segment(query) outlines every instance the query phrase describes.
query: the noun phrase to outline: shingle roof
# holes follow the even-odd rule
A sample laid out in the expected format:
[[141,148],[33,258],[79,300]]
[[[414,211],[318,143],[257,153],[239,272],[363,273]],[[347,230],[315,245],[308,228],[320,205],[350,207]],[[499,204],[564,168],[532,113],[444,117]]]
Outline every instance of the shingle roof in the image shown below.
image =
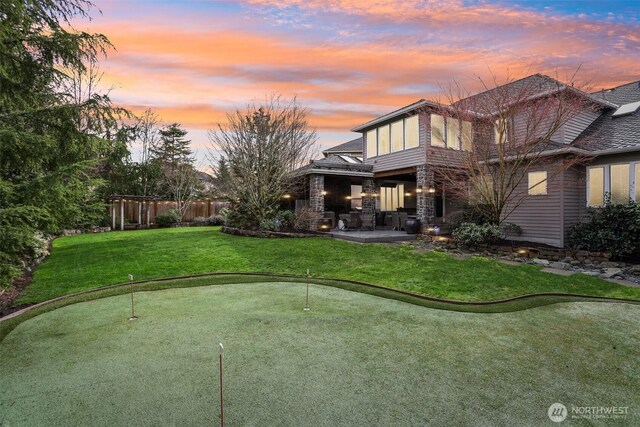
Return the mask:
[[640,80],[616,87],[599,91],[593,93],[593,95],[618,105],[622,105],[634,102],[640,100],[639,96],[640,92]]
[[323,150],[323,154],[327,155],[333,153],[363,153],[363,137],[361,136],[354,139],[346,142],[327,149]]
[[[640,150],[640,112],[617,117],[612,117],[615,109],[607,110],[581,134],[576,139],[572,146],[590,151],[598,151],[633,148]],[[594,94],[619,105],[640,101],[640,82],[633,82],[605,91],[598,92]]]

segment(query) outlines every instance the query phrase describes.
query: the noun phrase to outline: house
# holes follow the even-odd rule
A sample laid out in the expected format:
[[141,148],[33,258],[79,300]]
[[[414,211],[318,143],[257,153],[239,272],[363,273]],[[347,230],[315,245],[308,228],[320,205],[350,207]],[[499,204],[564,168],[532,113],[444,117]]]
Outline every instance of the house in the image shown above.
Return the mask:
[[[518,190],[523,197],[509,211],[508,221],[520,225],[523,234],[512,238],[560,247],[568,246],[570,227],[582,218],[587,206],[601,206],[609,196],[613,203],[626,203],[629,199],[640,201],[640,82],[629,83],[618,87],[593,93],[586,93],[544,75],[535,74],[500,87],[468,97],[451,105],[444,105],[423,99],[353,128],[362,136],[324,151],[325,158],[313,162],[301,171],[307,178],[309,193],[305,198],[315,210],[341,212],[356,208],[365,213],[401,211],[416,215],[425,230],[437,224],[446,224],[448,218],[458,207],[460,201],[448,188],[444,171],[451,168],[459,154],[473,149],[481,138],[491,138],[496,147],[512,138],[515,142],[531,123],[521,110],[503,123],[500,111],[481,111],[482,101],[500,94],[514,97],[514,104],[562,96],[571,97],[577,108],[548,138],[535,163],[523,171]],[[582,161],[565,168],[555,168],[567,159],[580,157]],[[540,135],[545,134],[545,120],[536,120]],[[468,113],[461,118],[461,109]],[[358,194],[360,200],[352,204]]]

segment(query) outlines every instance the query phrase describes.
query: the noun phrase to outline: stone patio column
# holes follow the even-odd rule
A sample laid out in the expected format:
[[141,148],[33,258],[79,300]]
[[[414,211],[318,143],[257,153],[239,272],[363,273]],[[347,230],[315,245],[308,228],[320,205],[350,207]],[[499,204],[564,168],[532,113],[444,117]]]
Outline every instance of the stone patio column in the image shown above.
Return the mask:
[[375,215],[375,200],[374,193],[378,192],[373,178],[364,178],[362,184],[362,190],[366,195],[362,199],[362,214],[368,214]]
[[433,225],[435,217],[435,193],[430,193],[428,189],[435,189],[434,173],[428,165],[421,165],[416,167],[416,188],[422,188],[422,193],[417,193],[417,217],[421,222],[423,230]]
[[[309,187],[310,193],[309,206],[312,210],[316,212],[322,217],[324,210],[324,175],[313,174],[309,176]],[[318,225],[313,224],[311,228],[315,231]]]

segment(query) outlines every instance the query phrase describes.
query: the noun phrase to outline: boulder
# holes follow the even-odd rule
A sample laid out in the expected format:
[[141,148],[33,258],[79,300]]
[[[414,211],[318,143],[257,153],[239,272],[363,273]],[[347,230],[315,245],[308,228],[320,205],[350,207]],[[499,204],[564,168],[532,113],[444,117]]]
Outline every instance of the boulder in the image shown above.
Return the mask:
[[618,264],[618,263],[610,261],[605,261],[603,262],[602,262],[598,265],[602,268],[614,268],[619,267]]
[[554,263],[550,263],[549,267],[557,269],[564,269],[562,270],[568,269],[570,268],[570,264],[563,262],[552,262]]
[[544,259],[537,258],[533,258],[531,261],[535,264],[544,266],[548,266],[549,265],[549,261]]
[[613,278],[613,277],[622,273],[622,269],[618,268],[605,268],[603,273],[600,276],[603,278]]

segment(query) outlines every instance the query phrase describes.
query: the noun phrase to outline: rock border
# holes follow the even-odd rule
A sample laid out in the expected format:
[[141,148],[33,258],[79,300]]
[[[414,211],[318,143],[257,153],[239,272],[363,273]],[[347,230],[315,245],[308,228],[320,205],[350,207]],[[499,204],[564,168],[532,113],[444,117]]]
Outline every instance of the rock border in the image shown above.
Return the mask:
[[271,231],[253,230],[241,229],[230,227],[224,226],[219,230],[223,233],[231,235],[242,236],[246,237],[267,238],[298,238],[321,237],[328,237],[323,234],[318,234],[299,232],[279,232]]

